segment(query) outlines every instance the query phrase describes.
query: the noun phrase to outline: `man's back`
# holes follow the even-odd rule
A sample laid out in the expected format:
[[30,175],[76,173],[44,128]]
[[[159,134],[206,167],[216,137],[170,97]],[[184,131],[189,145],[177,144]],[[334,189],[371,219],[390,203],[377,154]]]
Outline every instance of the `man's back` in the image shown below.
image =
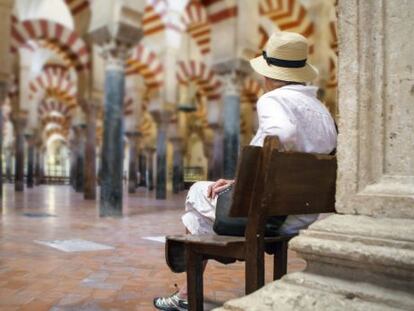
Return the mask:
[[[293,151],[329,154],[336,146],[336,141],[337,135],[334,122],[328,110],[319,101],[316,97],[317,87],[298,85],[289,85],[276,89],[265,94],[260,98],[257,104],[257,109],[259,121],[259,127],[257,132],[250,145],[262,146],[265,137],[269,135],[277,135],[280,139],[282,151]],[[316,220],[318,215],[292,215],[287,218],[280,231],[284,233],[295,233],[301,228],[305,227]]]
[[316,87],[299,85],[288,85],[266,93],[260,98],[257,104],[257,109],[259,121],[259,128],[256,135],[251,142],[251,145],[262,146],[265,136],[272,135],[277,135],[281,141],[281,148],[285,151],[295,151],[315,153],[330,153],[336,146],[336,131],[334,122],[328,110],[319,101],[316,97]]

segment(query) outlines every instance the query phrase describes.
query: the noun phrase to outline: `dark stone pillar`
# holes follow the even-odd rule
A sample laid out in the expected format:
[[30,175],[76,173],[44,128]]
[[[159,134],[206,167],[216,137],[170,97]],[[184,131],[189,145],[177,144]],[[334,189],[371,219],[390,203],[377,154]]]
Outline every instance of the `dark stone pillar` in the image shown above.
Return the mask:
[[184,180],[183,159],[183,152],[182,139],[180,138],[172,138],[171,141],[173,144],[174,151],[173,152],[173,193],[178,193],[183,190],[184,190]]
[[71,142],[70,157],[70,185],[72,186],[73,190],[76,190],[76,164],[77,154],[76,147],[74,141]]
[[143,153],[139,153],[139,157],[138,155],[139,161],[139,170],[140,176],[138,184],[139,187],[146,187],[146,183],[147,177],[146,179],[147,169],[147,163],[145,155]]
[[88,102],[86,108],[87,106],[86,116],[87,120],[86,129],[86,140],[84,154],[84,163],[85,161],[84,170],[84,199],[89,200],[96,200],[96,109],[96,105],[92,102]]
[[212,150],[209,150],[208,163],[208,179],[214,181],[219,179],[223,177],[223,132],[221,126],[218,124],[210,124],[210,128],[212,129],[214,134],[213,137],[212,145],[208,147]]
[[224,178],[228,178],[231,179],[235,177],[240,141],[240,96],[237,87],[236,74],[230,74],[226,76],[226,86],[223,98],[223,115],[225,116],[223,121],[224,139],[223,151],[224,159]]
[[43,184],[45,183],[45,170],[44,163],[45,159],[44,159],[46,152],[46,150],[44,149],[39,151],[39,160],[40,166],[39,164],[40,170],[40,174],[39,172],[40,179],[40,183]]
[[137,140],[139,135],[138,132],[128,132],[126,134],[129,140],[129,167],[128,172],[129,170],[128,183],[128,192],[131,193],[135,193],[136,191],[137,186],[138,182],[137,177]]
[[84,133],[86,125],[79,125],[75,127],[75,131],[77,138],[76,155],[75,162],[76,160],[75,183],[75,188],[76,192],[83,192],[84,186],[84,160],[85,150]]
[[[0,109],[0,132],[1,130],[0,137],[0,198],[2,198],[3,190],[3,164],[2,166],[3,160],[3,116],[2,109]],[[0,107],[1,107],[3,103],[5,90],[2,90],[0,89]],[[3,87],[0,84],[0,88]],[[0,208],[1,206],[1,200],[0,202]]]
[[22,116],[18,116],[14,119],[15,141],[15,191],[20,192],[24,191],[24,133],[24,129],[26,118]]
[[27,149],[28,153],[27,158],[27,173],[26,184],[28,188],[32,188],[34,184],[34,146],[33,135],[26,135],[27,144],[28,148]]
[[147,174],[146,175],[146,184],[149,191],[153,191],[154,189],[154,177],[153,179],[154,173],[153,163],[155,150],[154,148],[147,148],[146,151]]
[[156,157],[157,168],[156,177],[156,199],[166,199],[167,181],[167,161],[166,156],[167,130],[170,114],[166,111],[154,111],[152,113],[154,118],[157,123],[157,134]]
[[6,157],[6,179],[10,184],[13,180],[12,179],[12,169],[13,159],[12,152],[11,150],[7,150]]
[[162,124],[158,127],[157,142],[157,157],[156,164],[157,162],[156,183],[156,199],[166,199],[167,178],[167,174],[166,147],[166,126]]
[[105,73],[104,131],[102,150],[102,165],[101,180],[100,203],[100,216],[122,216],[123,174],[123,153],[124,149],[123,142],[123,109],[125,76],[124,69],[124,59],[116,59],[109,57]]
[[41,184],[40,169],[40,148],[38,147],[36,148],[35,149],[35,160],[34,175],[34,179],[35,185],[39,185]]

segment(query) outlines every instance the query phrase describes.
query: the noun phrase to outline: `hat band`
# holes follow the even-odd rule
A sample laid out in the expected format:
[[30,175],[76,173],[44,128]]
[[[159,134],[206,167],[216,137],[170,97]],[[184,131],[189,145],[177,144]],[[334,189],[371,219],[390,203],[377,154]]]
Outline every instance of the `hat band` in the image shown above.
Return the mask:
[[299,60],[286,60],[270,57],[268,57],[266,51],[263,51],[262,55],[268,65],[272,65],[280,67],[291,68],[301,68],[306,66],[306,63],[307,59]]

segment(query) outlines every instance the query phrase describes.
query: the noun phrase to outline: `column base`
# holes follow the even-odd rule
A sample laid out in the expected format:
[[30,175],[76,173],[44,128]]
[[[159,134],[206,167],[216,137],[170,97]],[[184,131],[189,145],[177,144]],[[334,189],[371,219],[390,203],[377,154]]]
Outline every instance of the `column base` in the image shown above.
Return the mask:
[[290,242],[289,247],[307,261],[307,269],[303,272],[289,274],[280,280],[267,285],[263,288],[248,296],[227,302],[220,310],[317,310],[414,310],[414,299],[412,283],[414,285],[414,220],[404,219],[376,218],[358,215],[333,215],[314,224]]

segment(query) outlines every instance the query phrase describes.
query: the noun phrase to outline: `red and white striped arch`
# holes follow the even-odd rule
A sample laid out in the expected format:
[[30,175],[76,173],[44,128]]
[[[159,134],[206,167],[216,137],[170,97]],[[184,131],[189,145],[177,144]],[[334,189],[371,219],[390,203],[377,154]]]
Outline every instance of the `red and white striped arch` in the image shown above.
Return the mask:
[[69,130],[61,127],[56,127],[54,128],[53,128],[46,130],[44,134],[47,142],[51,136],[56,135],[61,136],[63,139],[64,144],[68,138]]
[[45,100],[41,102],[41,103],[38,107],[38,113],[41,119],[46,118],[44,117],[48,116],[54,112],[61,115],[67,119],[71,118],[75,106],[67,105],[59,101],[55,100]]
[[255,103],[260,96],[264,94],[264,90],[261,84],[256,80],[250,77],[246,77],[243,82],[242,89],[241,91],[243,99],[244,99],[249,102]]
[[238,16],[237,0],[200,0],[201,4],[207,8],[209,21],[214,24],[222,22]]
[[168,16],[168,0],[147,0],[148,4],[144,11],[142,23],[143,28],[144,36],[148,36],[160,33],[167,29],[181,33],[184,32],[185,25],[180,18],[176,18],[175,14]]
[[192,60],[188,61],[182,61],[178,62],[177,80],[182,84],[187,84],[192,81],[196,82],[205,96],[211,100],[215,100],[220,98],[220,90],[221,84],[214,72],[202,62]]
[[139,44],[133,51],[131,56],[127,62],[126,75],[131,75],[138,74],[142,76],[148,88],[153,89],[157,89],[162,85],[163,81],[163,66],[160,59],[156,53],[148,49],[143,45]]
[[143,16],[142,21],[143,32],[145,37],[160,33],[160,32],[164,31],[165,27],[165,25],[163,21],[162,16],[159,12],[156,11],[153,5],[150,4],[145,7]]
[[34,98],[40,92],[45,91],[47,96],[53,94],[57,97],[69,104],[76,105],[76,98],[77,92],[75,83],[69,80],[68,71],[64,67],[60,67],[48,66],[43,70],[41,74],[32,81],[29,84],[30,93],[29,98]]
[[49,124],[56,124],[64,128],[68,128],[69,126],[69,118],[67,118],[62,115],[49,115],[51,114],[44,116],[41,119],[41,123],[43,127],[45,127]]
[[297,32],[301,34],[306,37],[310,37],[314,31],[314,26],[313,22],[309,19],[307,11],[303,5],[297,0],[261,0],[259,5],[259,9],[260,15],[268,18],[282,31],[288,31]]
[[90,1],[88,0],[65,0],[65,2],[69,9],[72,15],[72,16],[76,16],[85,10],[89,8]]
[[211,26],[209,22],[207,12],[205,7],[198,2],[190,2],[187,6],[183,16],[183,21],[187,28],[187,32],[192,36],[196,43],[199,47],[202,54],[207,54],[210,52],[211,38]]
[[47,41],[59,47],[59,48],[73,63],[76,69],[79,71],[89,68],[89,51],[87,46],[83,40],[74,32],[62,25],[45,19],[40,19],[36,20],[27,20],[22,22],[12,23],[12,52],[17,52],[18,48],[26,45],[28,41],[32,40],[37,41]]

